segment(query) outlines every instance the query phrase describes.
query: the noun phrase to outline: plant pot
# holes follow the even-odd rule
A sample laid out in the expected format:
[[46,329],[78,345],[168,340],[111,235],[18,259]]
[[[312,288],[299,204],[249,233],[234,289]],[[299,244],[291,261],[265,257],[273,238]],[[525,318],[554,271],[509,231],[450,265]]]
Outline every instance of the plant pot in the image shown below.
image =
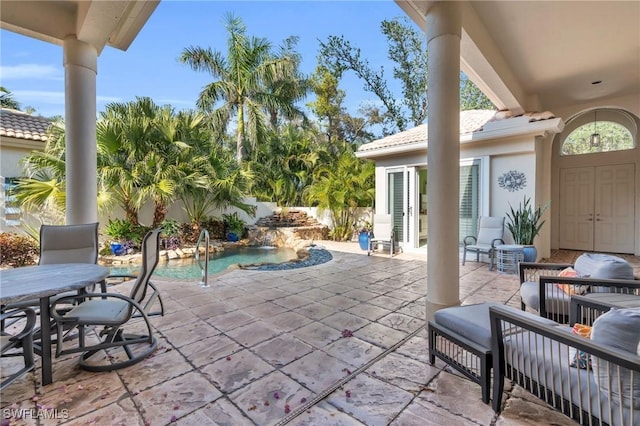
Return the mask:
[[125,250],[121,243],[115,242],[114,242],[110,244],[110,247],[112,254],[117,256],[125,254]]
[[537,259],[537,250],[535,246],[531,245],[527,245],[523,247],[523,261],[526,262],[535,262]]
[[239,239],[237,235],[233,232],[229,232],[227,235],[227,240],[231,242],[237,242]]
[[370,233],[366,231],[361,231],[359,235],[359,245],[362,250],[368,250],[369,246]]

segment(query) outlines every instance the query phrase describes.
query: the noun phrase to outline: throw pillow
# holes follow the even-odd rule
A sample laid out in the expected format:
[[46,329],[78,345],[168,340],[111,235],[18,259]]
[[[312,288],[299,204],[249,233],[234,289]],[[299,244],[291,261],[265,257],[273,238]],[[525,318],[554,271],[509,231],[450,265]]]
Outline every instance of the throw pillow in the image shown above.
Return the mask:
[[[591,340],[601,344],[634,354],[640,355],[640,308],[619,309],[614,308],[597,318],[592,325]],[[592,365],[596,382],[600,390],[605,396],[610,394],[611,398],[620,402],[625,407],[629,408],[640,409],[640,376],[637,372],[633,373],[628,369],[619,367],[608,362],[594,357]]]
[[[591,362],[589,354],[581,350],[572,349],[570,357],[571,361],[571,367],[575,367],[579,368],[584,369],[591,367]],[[591,335],[592,328],[593,327],[577,323],[573,327],[572,332],[580,336],[585,338],[590,339]]]
[[[583,294],[586,292],[584,286],[576,286],[571,284],[561,283],[554,284],[565,293],[570,296],[576,294]],[[567,267],[561,271],[558,275],[560,277],[580,277],[580,275],[575,269],[571,267]]]

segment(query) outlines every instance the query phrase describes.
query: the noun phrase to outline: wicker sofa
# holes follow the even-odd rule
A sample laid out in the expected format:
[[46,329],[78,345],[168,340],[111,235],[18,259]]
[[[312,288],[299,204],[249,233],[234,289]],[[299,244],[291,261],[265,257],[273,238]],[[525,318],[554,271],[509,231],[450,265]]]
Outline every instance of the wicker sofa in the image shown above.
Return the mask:
[[[640,419],[640,337],[640,308],[630,309],[613,309],[597,318],[593,325],[591,340],[573,333],[571,327],[556,323],[528,312],[524,312],[505,306],[491,306],[490,311],[494,379],[493,386],[493,409],[498,413],[501,409],[504,380],[511,380],[582,425],[640,425]],[[582,368],[578,368],[575,358],[577,353],[589,360]]]

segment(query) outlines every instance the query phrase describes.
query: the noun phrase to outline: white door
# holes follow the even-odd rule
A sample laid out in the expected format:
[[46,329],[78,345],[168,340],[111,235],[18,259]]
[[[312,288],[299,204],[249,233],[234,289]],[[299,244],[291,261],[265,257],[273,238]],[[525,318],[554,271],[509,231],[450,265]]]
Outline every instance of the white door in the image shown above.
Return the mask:
[[634,253],[635,219],[635,166],[631,164],[560,169],[560,248],[579,250],[626,253]]
[[594,173],[594,167],[580,167],[582,168],[560,169],[560,216],[559,220],[560,240],[560,248],[592,251],[594,246],[594,184],[595,180]]
[[407,170],[408,189],[407,204],[407,210],[406,237],[407,235],[406,241],[407,247],[413,248],[418,247],[419,229],[419,209],[418,182],[418,173],[416,167],[408,167]]
[[594,238],[594,251],[629,253],[634,253],[635,219],[635,168],[633,164],[602,166],[596,167]]

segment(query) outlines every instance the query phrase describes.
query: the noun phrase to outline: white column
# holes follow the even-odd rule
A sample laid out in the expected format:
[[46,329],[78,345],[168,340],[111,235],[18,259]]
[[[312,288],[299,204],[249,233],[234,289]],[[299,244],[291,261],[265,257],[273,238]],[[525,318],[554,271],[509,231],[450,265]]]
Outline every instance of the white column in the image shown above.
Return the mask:
[[63,49],[65,76],[65,120],[66,142],[66,224],[88,223],[97,221],[97,152],[96,129],[96,94],[97,52],[95,48],[89,44],[78,40],[73,36],[69,36],[64,40]]
[[426,301],[427,319],[432,319],[434,314],[438,309],[459,304],[459,266],[460,262],[458,238],[459,230],[459,167],[460,149],[459,112],[460,106],[459,95],[460,49],[462,13],[459,2],[443,2],[434,2],[427,14],[426,19],[428,62],[428,182],[427,192],[429,211],[428,218],[429,240],[428,244],[427,285],[427,296]]

